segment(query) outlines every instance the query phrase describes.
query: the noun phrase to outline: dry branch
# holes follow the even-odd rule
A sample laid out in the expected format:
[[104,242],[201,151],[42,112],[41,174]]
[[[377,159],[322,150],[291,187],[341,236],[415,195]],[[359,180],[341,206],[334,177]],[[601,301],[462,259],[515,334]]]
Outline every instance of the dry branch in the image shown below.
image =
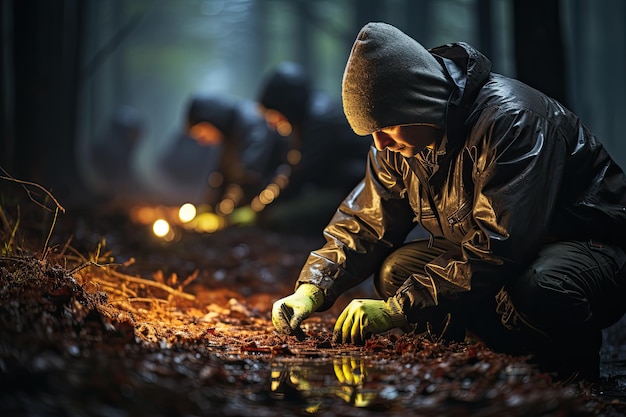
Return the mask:
[[172,295],[190,300],[195,300],[195,296],[191,294],[185,293],[158,282],[128,275],[110,269],[106,269],[107,273],[115,277],[137,284],[155,287],[167,292]]

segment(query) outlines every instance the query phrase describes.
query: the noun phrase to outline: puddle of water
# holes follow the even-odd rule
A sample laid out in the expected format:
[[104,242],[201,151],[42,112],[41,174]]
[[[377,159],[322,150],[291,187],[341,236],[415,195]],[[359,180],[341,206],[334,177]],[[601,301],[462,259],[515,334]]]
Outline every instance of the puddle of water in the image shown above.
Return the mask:
[[313,413],[336,401],[340,400],[352,406],[356,407],[389,409],[395,405],[399,405],[416,391],[410,387],[403,387],[402,392],[398,388],[398,381],[394,374],[390,375],[384,364],[372,362],[371,358],[358,355],[349,355],[331,358],[303,359],[279,359],[271,362],[271,396],[275,399],[288,402],[300,402],[308,413]]
[[[454,415],[440,413],[472,410],[476,407],[499,411],[507,410],[516,413],[523,409],[545,412],[545,407],[562,408],[566,410],[574,406],[571,392],[557,385],[551,389],[542,390],[529,386],[534,369],[530,364],[512,363],[498,371],[498,376],[486,377],[484,381],[479,375],[492,373],[489,362],[474,364],[476,373],[464,376],[456,375],[453,369],[442,364],[425,368],[418,363],[408,363],[403,366],[374,356],[355,353],[336,355],[329,351],[322,356],[317,356],[276,357],[270,364],[270,397],[279,402],[297,407],[310,414],[333,409],[333,405],[342,404],[373,411],[386,411],[418,409],[425,415]],[[597,385],[595,391],[600,397],[623,401],[625,397],[626,374],[622,374]],[[551,405],[545,402],[551,398]],[[623,365],[614,362],[613,366]]]
[[[455,376],[453,370],[443,364],[424,368],[420,363],[408,363],[403,366],[396,362],[392,363],[376,357],[355,353],[313,358],[277,358],[270,363],[271,379],[271,397],[277,400],[299,405],[310,413],[329,408],[339,402],[355,407],[381,411],[403,409],[407,406],[418,407],[422,410],[435,410],[451,399],[455,399],[451,402],[470,406],[475,402],[485,401],[484,387],[476,385],[475,378]],[[505,367],[502,371],[499,382],[491,381],[494,385],[491,391],[492,399],[506,398],[512,386],[526,383],[532,370],[530,366],[523,364],[513,364]],[[487,371],[490,364],[475,364],[475,371],[479,374]]]

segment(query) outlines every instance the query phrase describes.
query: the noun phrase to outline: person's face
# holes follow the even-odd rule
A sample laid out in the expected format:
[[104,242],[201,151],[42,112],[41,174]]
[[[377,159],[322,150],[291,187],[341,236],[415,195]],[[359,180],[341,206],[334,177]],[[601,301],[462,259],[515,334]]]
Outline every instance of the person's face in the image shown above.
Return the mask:
[[224,138],[220,130],[216,128],[213,124],[206,122],[201,122],[192,126],[189,130],[189,136],[195,140],[201,145],[206,146],[217,145],[221,144]]
[[268,127],[278,132],[281,136],[285,137],[289,136],[292,132],[292,126],[289,122],[287,118],[281,113],[277,111],[272,109],[268,109],[262,106],[259,106],[259,111],[262,115],[266,122]]
[[374,144],[377,150],[381,151],[386,148],[394,152],[397,152],[406,157],[413,157],[427,147],[435,144],[436,140],[442,136],[443,130],[433,125],[420,124],[414,125],[407,125],[387,127],[372,133]]

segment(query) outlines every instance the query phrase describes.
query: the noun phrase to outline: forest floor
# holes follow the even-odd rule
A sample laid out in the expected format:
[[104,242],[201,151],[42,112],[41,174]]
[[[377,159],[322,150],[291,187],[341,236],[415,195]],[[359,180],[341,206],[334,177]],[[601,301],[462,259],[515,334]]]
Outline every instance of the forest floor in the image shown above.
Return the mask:
[[364,347],[332,344],[330,336],[335,317],[353,296],[372,296],[366,286],[359,286],[338,300],[332,310],[311,316],[303,325],[306,340],[275,334],[269,317],[273,301],[291,293],[295,279],[310,250],[321,245],[321,236],[276,233],[252,227],[227,229],[211,234],[185,232],[169,243],[154,237],[150,228],[133,223],[125,214],[84,211],[56,215],[42,210],[32,217],[23,207],[32,203],[3,199],[0,204],[0,416],[100,416],[104,417],[181,416],[327,416],[626,416],[626,324],[624,320],[606,331],[602,357],[602,380],[598,383],[557,381],[536,369],[527,358],[499,354],[476,342],[447,344],[428,336],[412,337],[392,332],[373,337]]

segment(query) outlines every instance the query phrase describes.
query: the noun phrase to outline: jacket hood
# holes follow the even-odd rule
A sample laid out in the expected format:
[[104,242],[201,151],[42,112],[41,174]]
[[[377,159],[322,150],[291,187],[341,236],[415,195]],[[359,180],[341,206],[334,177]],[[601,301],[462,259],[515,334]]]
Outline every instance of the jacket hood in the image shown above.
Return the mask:
[[208,94],[199,94],[191,97],[187,110],[187,128],[201,122],[207,122],[212,124],[225,136],[229,136],[233,133],[234,123],[238,106],[238,100],[232,97]]
[[309,102],[311,95],[311,85],[310,80],[303,67],[297,63],[291,62],[283,62],[276,67],[272,72],[268,74],[259,93],[258,100],[265,108],[275,110],[281,113],[292,123],[300,124],[308,112]]
[[429,50],[432,55],[442,64],[456,88],[450,99],[450,104],[459,106],[463,103],[468,104],[473,101],[477,93],[487,80],[491,71],[492,66],[491,61],[475,48],[466,43],[460,42],[456,43],[451,43],[435,48]]
[[398,29],[386,23],[370,22],[361,29],[353,46],[344,73],[342,83],[342,99],[345,114],[355,134],[365,136],[386,127],[422,123],[445,125],[447,102],[456,86],[446,77],[446,72],[442,64],[426,49],[416,41]]

